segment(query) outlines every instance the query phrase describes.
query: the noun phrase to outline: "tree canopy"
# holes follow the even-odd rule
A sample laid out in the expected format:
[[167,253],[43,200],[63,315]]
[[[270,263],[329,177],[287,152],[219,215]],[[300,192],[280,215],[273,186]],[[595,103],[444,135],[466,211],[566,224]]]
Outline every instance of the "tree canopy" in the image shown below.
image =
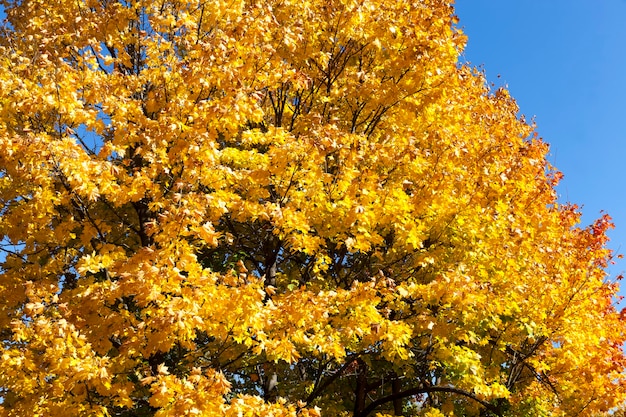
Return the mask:
[[0,37],[0,416],[445,416],[598,416],[624,401],[624,319],[613,306],[618,286],[605,270],[613,255],[607,248],[608,215],[581,228],[577,206],[559,204],[555,190],[560,174],[547,163],[548,146],[540,140],[505,89],[491,89],[482,73],[458,60],[466,40],[457,24],[452,3],[445,0],[1,0],[6,16]]

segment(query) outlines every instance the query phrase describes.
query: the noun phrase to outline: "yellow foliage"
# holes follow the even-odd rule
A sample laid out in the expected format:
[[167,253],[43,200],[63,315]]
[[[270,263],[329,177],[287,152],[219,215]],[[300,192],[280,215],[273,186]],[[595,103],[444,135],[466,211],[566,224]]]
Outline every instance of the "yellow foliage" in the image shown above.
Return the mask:
[[506,90],[490,91],[482,73],[458,62],[465,43],[450,1],[314,0],[211,1],[137,0],[3,0],[6,17],[0,43],[0,416],[355,416],[602,415],[624,402],[624,318],[612,305],[618,287],[604,272],[612,257],[607,247],[608,215],[584,229],[576,206],[559,206],[554,188],[560,176],[546,161],[548,146],[536,137]]

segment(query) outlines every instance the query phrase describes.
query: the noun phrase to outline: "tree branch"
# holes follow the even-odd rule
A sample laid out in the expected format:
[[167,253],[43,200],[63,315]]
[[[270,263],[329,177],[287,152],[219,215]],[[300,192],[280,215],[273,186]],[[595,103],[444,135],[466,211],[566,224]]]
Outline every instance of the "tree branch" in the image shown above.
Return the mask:
[[422,394],[437,392],[444,392],[456,394],[469,398],[479,403],[488,410],[499,416],[501,415],[500,411],[492,404],[486,401],[480,399],[470,392],[453,387],[441,386],[430,386],[428,387],[416,387],[390,395],[378,399],[369,404],[357,417],[365,417],[375,410],[378,407],[386,403],[411,396]]
[[344,374],[345,370],[352,365],[353,361],[360,355],[355,354],[353,355],[348,355],[344,364],[331,375],[320,385],[315,388],[309,395],[305,401],[308,405],[313,401],[330,385],[339,377]]

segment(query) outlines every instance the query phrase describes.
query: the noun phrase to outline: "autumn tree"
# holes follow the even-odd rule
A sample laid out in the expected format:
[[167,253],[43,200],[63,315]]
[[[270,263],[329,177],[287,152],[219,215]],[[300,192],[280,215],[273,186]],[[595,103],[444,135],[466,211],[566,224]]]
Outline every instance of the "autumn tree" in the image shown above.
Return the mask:
[[606,245],[610,219],[605,216],[589,227],[580,227],[577,207],[558,204],[554,188],[560,176],[546,161],[547,145],[537,138],[506,90],[491,91],[482,74],[458,61],[466,39],[458,28],[450,0],[1,0],[6,16],[0,37],[0,394],[0,416],[467,416],[598,416],[624,399],[623,320],[612,305],[618,287],[604,272],[612,256]]

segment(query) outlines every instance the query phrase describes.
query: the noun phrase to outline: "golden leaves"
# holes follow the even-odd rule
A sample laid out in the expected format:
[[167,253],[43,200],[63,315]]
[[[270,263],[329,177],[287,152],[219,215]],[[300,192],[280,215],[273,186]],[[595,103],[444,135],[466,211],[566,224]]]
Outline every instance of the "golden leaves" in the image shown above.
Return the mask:
[[618,287],[606,282],[608,217],[582,230],[576,208],[557,205],[554,188],[559,177],[546,161],[547,145],[531,137],[533,128],[517,117],[518,107],[505,89],[490,93],[480,72],[456,63],[464,42],[448,2],[319,1],[241,2],[62,1],[49,4],[38,1],[11,4],[5,9],[10,23],[0,41],[0,229],[2,251],[0,325],[3,347],[0,386],[6,393],[0,409],[9,415],[102,415],[124,412],[163,415],[306,415],[391,412],[393,394],[407,392],[424,415],[458,414],[477,415],[491,403],[507,403],[511,413],[596,413],[610,409],[623,398],[623,322],[611,304]]

